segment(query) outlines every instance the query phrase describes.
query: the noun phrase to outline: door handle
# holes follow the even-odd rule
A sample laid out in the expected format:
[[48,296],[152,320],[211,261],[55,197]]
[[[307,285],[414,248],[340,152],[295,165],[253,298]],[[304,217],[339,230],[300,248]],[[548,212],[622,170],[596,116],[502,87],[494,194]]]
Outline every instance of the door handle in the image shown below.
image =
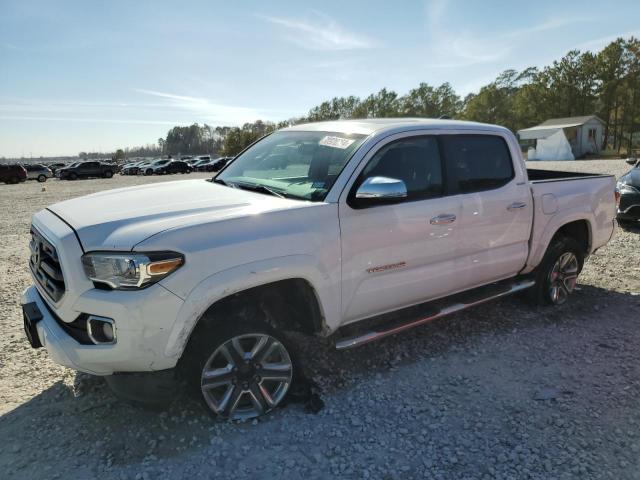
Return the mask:
[[435,225],[444,225],[453,223],[456,219],[456,215],[452,214],[440,214],[430,219],[430,224]]
[[526,203],[524,202],[515,202],[513,203],[507,207],[507,210],[511,211],[521,209],[526,207]]

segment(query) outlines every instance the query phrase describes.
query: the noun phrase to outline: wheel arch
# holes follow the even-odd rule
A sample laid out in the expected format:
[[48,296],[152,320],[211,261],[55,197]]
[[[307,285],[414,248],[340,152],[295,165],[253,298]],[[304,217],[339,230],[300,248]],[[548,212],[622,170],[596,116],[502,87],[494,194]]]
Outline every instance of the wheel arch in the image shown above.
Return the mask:
[[584,255],[587,256],[591,250],[592,242],[592,233],[591,226],[588,220],[584,219],[571,221],[565,224],[556,231],[551,240],[551,243],[560,236],[565,236],[574,239],[582,248]]
[[591,253],[593,246],[593,219],[587,215],[581,214],[576,214],[569,216],[565,216],[557,222],[550,222],[537,242],[534,242],[531,247],[531,253],[526,266],[522,273],[528,273],[537,267],[540,263],[549,247],[555,239],[562,235],[572,238],[580,244],[583,250],[585,258]]
[[[309,271],[300,264],[296,268],[292,268],[297,259],[289,257],[281,257],[278,263],[281,268],[275,269],[265,265],[261,268],[255,265],[246,265],[232,271],[219,272],[202,281],[186,298],[169,336],[164,355],[176,358],[181,356],[193,332],[202,318],[215,309],[244,303],[260,304],[271,313],[278,312],[277,326],[281,326],[307,334],[325,334],[330,331],[329,324],[333,323],[339,305],[334,303],[332,293],[321,287],[326,278],[318,271]],[[288,270],[290,275],[280,275]],[[272,323],[276,315],[270,315]]]

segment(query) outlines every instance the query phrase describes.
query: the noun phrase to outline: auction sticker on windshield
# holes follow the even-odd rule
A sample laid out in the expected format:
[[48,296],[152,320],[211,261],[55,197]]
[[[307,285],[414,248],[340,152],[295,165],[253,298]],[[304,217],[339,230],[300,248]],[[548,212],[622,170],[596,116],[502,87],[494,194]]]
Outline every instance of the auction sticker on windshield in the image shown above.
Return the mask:
[[344,149],[348,148],[349,146],[353,144],[355,140],[351,139],[334,136],[325,136],[318,142],[320,146],[321,145],[335,148]]

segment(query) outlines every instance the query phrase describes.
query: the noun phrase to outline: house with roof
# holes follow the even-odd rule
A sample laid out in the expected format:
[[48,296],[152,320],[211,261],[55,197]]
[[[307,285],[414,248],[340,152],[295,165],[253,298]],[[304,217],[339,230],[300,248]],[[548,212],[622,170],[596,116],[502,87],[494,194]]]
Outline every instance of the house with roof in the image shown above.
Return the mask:
[[[603,145],[605,122],[595,115],[549,119],[539,125],[517,131],[518,136],[522,144],[539,150],[538,146],[544,146],[545,141],[553,140],[554,144],[561,140],[563,135],[571,150],[573,158],[555,158],[557,160],[581,158],[588,154],[599,153]],[[542,160],[555,160],[552,158],[538,158]]]

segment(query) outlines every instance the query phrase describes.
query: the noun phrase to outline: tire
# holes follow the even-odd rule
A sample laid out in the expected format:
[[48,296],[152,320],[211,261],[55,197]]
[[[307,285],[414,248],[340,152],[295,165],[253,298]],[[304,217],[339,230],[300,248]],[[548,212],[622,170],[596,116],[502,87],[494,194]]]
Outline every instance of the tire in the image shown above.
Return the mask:
[[570,295],[574,291],[578,276],[582,269],[584,261],[584,252],[578,242],[572,238],[566,237],[559,237],[553,239],[540,264],[535,271],[535,286],[530,289],[529,294],[531,300],[538,305],[561,305],[565,303]]
[[113,174],[113,172],[109,170],[108,170],[104,172],[104,177],[107,178],[112,178]]
[[144,172],[146,173],[144,174],[148,176],[153,174],[153,170],[152,169],[148,169]]
[[217,418],[227,420],[245,420],[262,416],[282,404],[292,384],[297,363],[285,337],[267,324],[265,315],[252,306],[243,306],[235,313],[230,309],[205,314],[192,334],[179,365],[179,373],[187,383],[192,393],[199,397],[205,408]]
[[78,174],[74,172],[71,172],[69,175],[69,180],[77,180],[78,178]]
[[187,169],[186,172],[186,174],[189,174],[193,171],[191,169]]
[[46,182],[47,178],[47,176],[43,174],[39,174],[41,175],[38,175],[37,180],[39,183],[43,183]]
[[10,183],[12,184],[16,184],[20,183],[20,179],[17,177],[13,177],[10,179]]

